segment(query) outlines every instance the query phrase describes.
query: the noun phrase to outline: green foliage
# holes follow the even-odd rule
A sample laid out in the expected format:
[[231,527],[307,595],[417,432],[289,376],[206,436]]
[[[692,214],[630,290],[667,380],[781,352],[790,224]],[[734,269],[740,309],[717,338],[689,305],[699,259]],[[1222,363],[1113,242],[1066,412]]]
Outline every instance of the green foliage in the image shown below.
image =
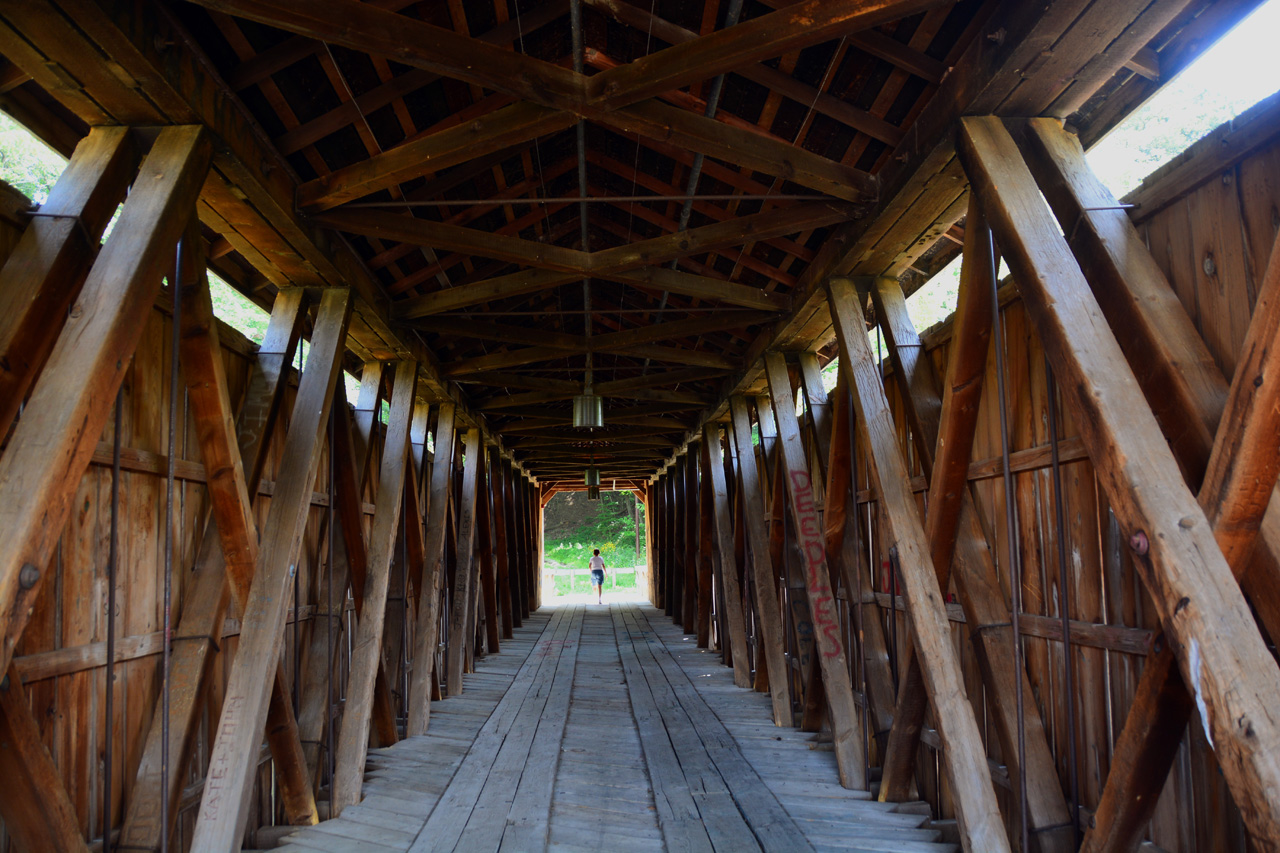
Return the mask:
[[43,204],[57,179],[65,168],[66,160],[35,138],[31,133],[4,114],[0,112],[0,177],[36,203]]
[[[584,493],[563,493],[554,497],[548,507],[544,544],[544,557],[548,567],[584,568],[591,556],[593,549],[599,548],[607,564],[630,566],[638,560],[635,552],[636,534],[635,513],[637,502],[632,492],[602,490],[600,502],[587,502]],[[644,525],[645,521],[644,506],[640,504],[640,542],[643,549],[645,538]]]

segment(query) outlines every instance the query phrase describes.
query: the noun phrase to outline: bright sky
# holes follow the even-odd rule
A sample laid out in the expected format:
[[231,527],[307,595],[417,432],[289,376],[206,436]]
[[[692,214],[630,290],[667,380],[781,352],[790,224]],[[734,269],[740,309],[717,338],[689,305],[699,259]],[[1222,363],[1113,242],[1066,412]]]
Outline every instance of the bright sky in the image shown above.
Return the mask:
[[1182,148],[1280,89],[1280,62],[1276,61],[1275,40],[1280,31],[1280,0],[1268,0],[1210,49],[1089,152],[1090,163],[1117,196],[1126,194],[1144,177]]
[[[1208,132],[1280,90],[1280,63],[1277,56],[1276,36],[1280,34],[1280,0],[1268,0],[1235,28],[1087,153],[1090,164],[1114,194],[1121,197],[1140,184],[1143,178]],[[954,310],[960,267],[959,257],[907,300],[909,311],[918,329],[923,330],[946,318]]]

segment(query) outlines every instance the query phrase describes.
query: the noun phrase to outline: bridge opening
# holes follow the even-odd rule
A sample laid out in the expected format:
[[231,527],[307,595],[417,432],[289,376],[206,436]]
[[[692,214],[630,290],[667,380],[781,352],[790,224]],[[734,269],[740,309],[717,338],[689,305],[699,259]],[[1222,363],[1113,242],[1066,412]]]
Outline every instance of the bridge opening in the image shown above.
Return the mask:
[[644,500],[635,491],[622,489],[602,489],[598,500],[589,500],[587,491],[563,491],[552,496],[543,509],[543,549],[542,584],[544,601],[587,596],[592,593],[589,560],[597,548],[606,566],[603,590],[606,596],[622,596],[630,600],[638,597],[647,601],[647,579],[646,516]]

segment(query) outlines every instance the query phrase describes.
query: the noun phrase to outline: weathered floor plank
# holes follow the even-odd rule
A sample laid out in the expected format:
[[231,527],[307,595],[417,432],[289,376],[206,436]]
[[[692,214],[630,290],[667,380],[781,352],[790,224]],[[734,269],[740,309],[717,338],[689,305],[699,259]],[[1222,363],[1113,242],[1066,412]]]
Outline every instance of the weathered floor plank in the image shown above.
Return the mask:
[[840,788],[834,754],[812,749],[812,735],[772,725],[769,696],[733,686],[733,673],[715,653],[697,649],[693,638],[648,604],[623,603],[604,606],[566,605],[533,613],[499,651],[476,662],[478,672],[465,676],[465,693],[434,704],[429,733],[369,754],[364,801],[343,811],[342,817],[292,834],[281,849],[302,853],[350,851],[523,851],[653,853],[669,850],[878,851],[949,853],[957,848],[941,842],[917,808],[875,802],[865,793]]

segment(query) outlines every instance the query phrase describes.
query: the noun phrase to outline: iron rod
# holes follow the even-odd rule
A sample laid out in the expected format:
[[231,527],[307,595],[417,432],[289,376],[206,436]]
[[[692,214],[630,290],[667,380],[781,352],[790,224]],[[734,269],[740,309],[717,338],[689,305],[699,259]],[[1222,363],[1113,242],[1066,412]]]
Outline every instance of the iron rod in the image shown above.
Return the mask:
[[113,776],[114,687],[115,677],[115,643],[116,587],[118,552],[119,489],[121,471],[123,386],[117,392],[115,405],[113,438],[112,481],[110,493],[110,522],[108,568],[107,638],[106,643],[106,690],[104,700],[105,731],[104,762],[103,811],[102,824],[103,853],[111,853],[111,827],[113,800],[112,782]]
[[1054,493],[1057,548],[1059,569],[1060,608],[1064,666],[1064,683],[1068,739],[1067,754],[1073,838],[1076,848],[1080,844],[1078,820],[1079,792],[1073,688],[1072,646],[1070,635],[1070,596],[1071,585],[1068,580],[1068,564],[1066,551],[1064,510],[1057,429],[1056,379],[1046,354],[1045,358],[1046,390],[1048,401],[1052,475]]
[[184,237],[177,243],[174,273],[171,280],[172,302],[168,440],[168,452],[166,480],[165,541],[163,592],[162,706],[161,807],[161,852],[167,853],[169,832],[170,712],[172,618],[172,594],[174,491],[176,467],[176,440],[177,394],[179,366],[181,297],[183,287],[182,272],[185,251],[190,250]]
[[1005,505],[1011,596],[1011,626],[1013,637],[1013,653],[1017,730],[1018,777],[1016,781],[1020,814],[1021,850],[1028,851],[1029,831],[1027,823],[1027,786],[1025,768],[1025,714],[1023,690],[1023,647],[1020,624],[1022,573],[1017,539],[1018,527],[1013,477],[1010,460],[1004,339],[998,292],[997,264],[993,236],[987,227],[984,240],[992,288],[993,342],[997,364],[997,383]]

